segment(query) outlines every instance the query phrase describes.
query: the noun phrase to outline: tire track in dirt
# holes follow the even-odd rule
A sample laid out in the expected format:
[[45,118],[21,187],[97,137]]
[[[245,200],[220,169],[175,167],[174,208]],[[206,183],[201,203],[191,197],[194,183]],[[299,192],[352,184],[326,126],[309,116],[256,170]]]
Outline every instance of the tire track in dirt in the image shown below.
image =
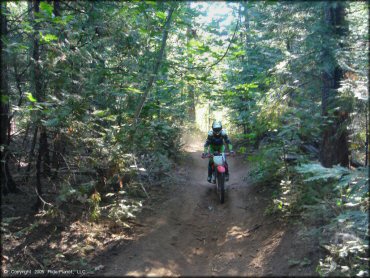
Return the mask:
[[165,200],[156,204],[151,213],[144,213],[138,220],[144,225],[139,228],[133,240],[121,247],[115,257],[109,253],[105,254],[105,270],[100,274],[110,276],[212,276],[221,276],[234,275],[241,276],[314,275],[314,263],[303,267],[292,267],[288,262],[292,259],[303,259],[313,255],[313,247],[300,240],[296,232],[273,217],[265,216],[264,212],[268,204],[268,197],[261,193],[258,187],[249,186],[243,179],[247,174],[247,166],[241,157],[229,158],[230,172],[230,180],[228,184],[225,204],[219,204],[214,185],[207,183],[206,179],[207,171],[207,161],[200,158],[201,152],[193,148],[182,166],[182,174],[183,181],[173,187]]

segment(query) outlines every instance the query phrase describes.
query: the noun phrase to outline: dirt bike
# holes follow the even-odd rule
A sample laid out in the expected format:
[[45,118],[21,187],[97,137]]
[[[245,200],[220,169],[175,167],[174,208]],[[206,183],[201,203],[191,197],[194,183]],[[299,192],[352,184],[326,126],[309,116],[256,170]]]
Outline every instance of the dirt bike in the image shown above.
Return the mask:
[[216,190],[221,204],[223,204],[225,200],[225,170],[226,172],[225,166],[226,156],[230,156],[232,154],[228,153],[222,153],[216,152],[213,154],[208,154],[204,156],[201,157],[204,158],[213,158],[212,171],[212,182],[217,185],[216,186]]

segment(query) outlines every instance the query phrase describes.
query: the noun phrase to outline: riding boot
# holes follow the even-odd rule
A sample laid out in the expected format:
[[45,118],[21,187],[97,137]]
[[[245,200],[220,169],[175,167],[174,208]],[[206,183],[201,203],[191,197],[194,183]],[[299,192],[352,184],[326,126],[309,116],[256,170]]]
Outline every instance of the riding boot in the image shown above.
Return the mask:
[[212,175],[212,170],[211,163],[209,163],[208,168],[208,174],[207,181],[211,183]]
[[225,181],[229,181],[229,170],[227,162],[225,160]]

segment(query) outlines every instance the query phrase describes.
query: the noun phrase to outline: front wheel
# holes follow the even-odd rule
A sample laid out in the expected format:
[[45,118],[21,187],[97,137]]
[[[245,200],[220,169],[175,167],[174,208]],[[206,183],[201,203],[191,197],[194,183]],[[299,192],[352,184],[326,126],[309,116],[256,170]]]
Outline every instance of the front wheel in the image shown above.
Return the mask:
[[217,173],[217,191],[219,198],[221,204],[223,204],[225,199],[225,174],[223,173]]

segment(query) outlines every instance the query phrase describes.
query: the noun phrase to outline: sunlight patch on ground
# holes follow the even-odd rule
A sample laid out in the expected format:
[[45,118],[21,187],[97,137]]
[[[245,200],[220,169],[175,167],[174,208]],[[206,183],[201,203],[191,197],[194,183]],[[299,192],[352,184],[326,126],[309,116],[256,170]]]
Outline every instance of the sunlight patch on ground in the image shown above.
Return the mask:
[[279,246],[285,232],[286,231],[280,231],[270,238],[266,239],[261,246],[262,246],[258,252],[257,253],[255,257],[250,263],[249,265],[253,267],[263,267],[263,263],[264,264],[269,261],[268,258],[278,246]]
[[233,226],[227,233],[225,242],[229,241],[230,240],[241,240],[245,238],[250,236],[250,234],[248,230],[242,229],[242,228],[237,226]]
[[195,247],[191,249],[193,251],[191,251],[194,257],[195,256],[199,256],[205,254],[205,249],[203,248],[197,247]]
[[130,276],[138,276],[143,277],[141,276],[155,277],[159,277],[168,276],[172,277],[174,276],[178,276],[176,269],[178,268],[176,263],[174,261],[170,261],[165,264],[167,265],[164,265],[160,262],[151,260],[149,263],[153,266],[147,266],[144,271],[135,270],[127,272],[125,275]]

